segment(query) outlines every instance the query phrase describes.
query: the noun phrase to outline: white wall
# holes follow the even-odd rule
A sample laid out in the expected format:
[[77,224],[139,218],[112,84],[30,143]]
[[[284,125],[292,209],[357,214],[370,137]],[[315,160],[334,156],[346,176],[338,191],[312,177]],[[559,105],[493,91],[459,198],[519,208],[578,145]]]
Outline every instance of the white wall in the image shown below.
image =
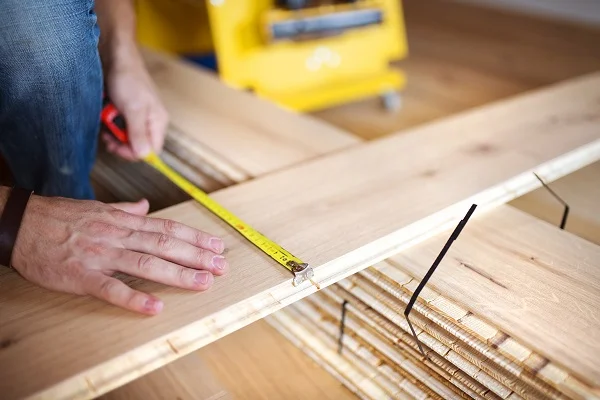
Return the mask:
[[595,26],[600,26],[600,0],[462,0],[460,1],[488,6],[490,7],[499,8],[548,17],[567,20]]

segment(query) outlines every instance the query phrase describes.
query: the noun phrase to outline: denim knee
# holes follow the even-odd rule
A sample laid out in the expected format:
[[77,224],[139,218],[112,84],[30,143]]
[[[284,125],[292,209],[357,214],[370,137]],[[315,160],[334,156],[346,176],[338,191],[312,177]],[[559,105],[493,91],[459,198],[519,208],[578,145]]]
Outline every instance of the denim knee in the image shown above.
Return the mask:
[[35,0],[1,0],[0,5],[0,149],[12,170],[18,184],[29,187],[43,194],[82,198],[94,197],[89,182],[89,174],[94,160],[101,102],[102,84],[102,71],[97,48],[99,33],[92,0],[50,0],[42,2]]
[[72,0],[66,1],[2,0],[0,4],[0,80],[3,98],[7,97],[17,100],[30,101],[34,97],[61,94],[65,85],[80,83],[89,69],[96,67],[98,62],[97,47],[99,33],[93,8],[93,1]]

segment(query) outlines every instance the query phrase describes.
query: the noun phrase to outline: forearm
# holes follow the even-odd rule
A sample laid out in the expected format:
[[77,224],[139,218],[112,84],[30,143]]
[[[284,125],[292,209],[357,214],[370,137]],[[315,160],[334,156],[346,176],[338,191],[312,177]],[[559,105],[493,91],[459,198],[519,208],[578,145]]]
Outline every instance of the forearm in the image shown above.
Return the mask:
[[136,42],[136,21],[133,0],[96,0],[95,10],[98,17],[98,22],[101,32],[99,46],[99,50],[105,72],[133,62],[139,62],[140,59]]
[[136,30],[135,11],[132,0],[96,0],[96,10],[101,31],[99,48],[104,71],[106,91],[117,109],[123,113],[127,125],[128,143],[121,143],[105,132],[102,137],[109,151],[129,160],[139,160],[153,151],[159,154],[162,149],[168,121],[168,114],[161,102],[136,42]]

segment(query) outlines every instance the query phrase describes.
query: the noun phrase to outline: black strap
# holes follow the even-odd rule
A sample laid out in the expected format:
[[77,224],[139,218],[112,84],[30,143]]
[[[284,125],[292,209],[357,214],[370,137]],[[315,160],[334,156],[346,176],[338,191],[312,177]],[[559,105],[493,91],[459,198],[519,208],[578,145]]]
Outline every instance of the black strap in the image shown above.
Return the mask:
[[0,264],[11,268],[11,261],[13,250],[21,224],[24,213],[33,191],[20,188],[13,188],[10,193],[4,207],[0,221]]

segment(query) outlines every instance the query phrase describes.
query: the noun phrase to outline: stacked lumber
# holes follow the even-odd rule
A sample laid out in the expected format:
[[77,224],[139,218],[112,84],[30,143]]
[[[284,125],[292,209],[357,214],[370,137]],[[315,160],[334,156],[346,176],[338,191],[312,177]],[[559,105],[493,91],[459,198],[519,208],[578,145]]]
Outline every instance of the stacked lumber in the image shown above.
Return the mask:
[[[600,247],[509,206],[501,206],[469,223],[414,306],[410,317],[426,355],[422,356],[403,313],[422,276],[441,248],[449,232],[433,238],[383,262],[360,272],[267,318],[274,327],[296,343],[328,370],[334,370],[351,389],[364,398],[401,398],[552,399],[583,399],[600,398],[600,318],[596,310],[600,302]],[[366,387],[376,387],[371,392],[362,391]]]
[[[224,85],[216,75],[181,59],[145,49],[143,54],[147,67],[162,100],[170,115],[170,122],[161,159],[190,181],[207,192],[211,192],[357,144],[360,140],[341,130],[312,118],[283,109],[251,94]],[[103,151],[101,147],[97,162],[92,172],[92,179],[98,189],[121,201],[136,201],[143,197],[149,199],[153,211],[190,199],[172,183],[144,163],[133,163],[122,160]]]

